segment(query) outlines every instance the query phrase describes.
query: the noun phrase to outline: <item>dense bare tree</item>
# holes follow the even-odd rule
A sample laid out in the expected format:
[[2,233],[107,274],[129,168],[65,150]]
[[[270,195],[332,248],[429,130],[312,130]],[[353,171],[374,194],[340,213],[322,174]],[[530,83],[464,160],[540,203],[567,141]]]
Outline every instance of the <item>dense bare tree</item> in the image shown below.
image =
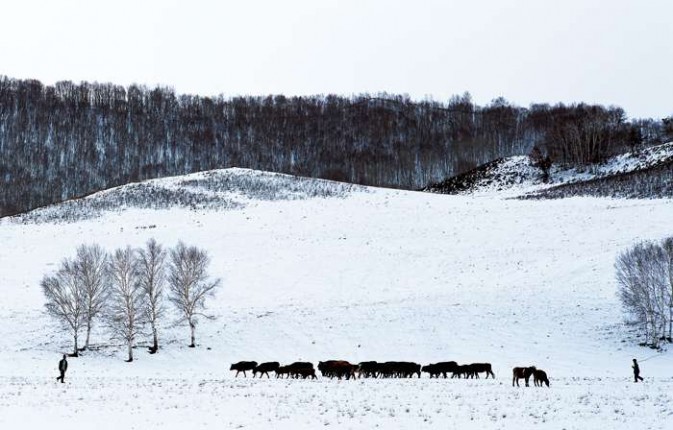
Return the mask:
[[195,347],[195,330],[199,317],[212,318],[204,313],[206,299],[213,294],[215,290],[220,284],[220,279],[211,280],[208,271],[210,259],[205,251],[193,246],[187,247],[184,243],[180,242],[170,253],[170,265],[168,279],[170,291],[169,299],[175,306],[181,317],[180,322],[184,321],[188,323],[191,335],[189,347]]
[[540,169],[542,181],[545,183],[549,182],[550,178],[550,171],[552,164],[551,156],[543,154],[542,150],[538,146],[534,146],[529,155],[530,162],[533,167]]
[[153,238],[147,242],[145,248],[138,249],[138,261],[139,281],[145,295],[145,308],[146,318],[150,325],[153,339],[153,344],[150,348],[150,353],[156,353],[159,348],[157,327],[160,320],[164,315],[165,311],[164,302],[164,289],[166,277],[165,266],[166,252],[161,245],[157,243]]
[[105,304],[107,291],[107,253],[97,244],[91,245],[82,245],[78,248],[75,263],[78,279],[84,289],[85,295],[86,335],[85,344],[83,350],[89,348],[91,331],[95,319],[100,316]]
[[622,304],[629,315],[642,325],[645,336],[645,344],[655,347],[659,345],[661,340],[671,337],[670,329],[671,307],[671,263],[665,247],[670,246],[665,240],[662,244],[647,242],[640,243],[620,254],[615,264],[617,281],[619,286],[619,294]]
[[50,276],[45,276],[41,282],[41,286],[46,299],[45,305],[47,312],[69,330],[74,339],[74,343],[72,356],[78,356],[78,339],[79,333],[86,320],[85,292],[83,286],[79,280],[75,263],[67,259],[65,259],[56,273]]
[[669,342],[673,342],[673,237],[669,237],[662,242],[662,246],[664,253],[667,275],[668,275],[667,286],[664,296],[664,300],[668,305],[668,332],[667,339]]
[[109,266],[110,280],[110,293],[106,313],[106,319],[114,337],[125,342],[128,350],[128,362],[133,362],[133,347],[137,336],[141,334],[142,326],[144,322],[144,291],[138,279],[138,271],[135,252],[130,246],[125,248],[116,250],[110,258]]

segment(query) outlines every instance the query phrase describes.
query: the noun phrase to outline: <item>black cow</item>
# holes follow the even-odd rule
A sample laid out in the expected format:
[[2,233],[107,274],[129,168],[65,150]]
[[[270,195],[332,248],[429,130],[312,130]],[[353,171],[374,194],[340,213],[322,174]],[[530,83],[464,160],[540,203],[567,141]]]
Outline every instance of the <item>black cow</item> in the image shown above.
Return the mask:
[[467,366],[467,373],[470,377],[479,379],[479,372],[486,372],[486,379],[490,374],[494,378],[496,377],[492,371],[492,367],[490,363],[473,363],[468,365]]
[[276,374],[276,378],[279,378],[283,376],[281,375],[290,375],[290,371],[289,366],[279,366],[279,368],[275,370]]
[[445,378],[447,378],[447,372],[454,372],[458,365],[455,361],[450,361],[448,362],[441,362],[424,366],[421,369],[422,371],[430,374],[430,378],[434,377],[438,378],[440,374]]
[[277,362],[266,362],[261,364],[260,364],[253,369],[253,378],[255,377],[257,373],[260,373],[260,378],[265,374],[266,374],[268,379],[270,377],[269,376],[268,372],[273,371],[277,371],[277,370],[280,366],[281,365]]
[[367,362],[363,362],[359,363],[358,368],[358,375],[361,379],[363,377],[368,378],[370,377],[377,378],[378,364],[376,361],[369,361]]
[[420,379],[421,373],[421,367],[419,364],[411,362],[386,362],[378,365],[378,372],[379,376],[384,377],[390,377],[403,378],[412,377],[416,373]]
[[312,363],[308,362],[295,362],[291,364],[287,366],[286,365],[289,375],[290,375],[294,378],[298,378],[302,369],[314,369],[314,367]]
[[318,368],[323,376],[332,378],[336,377],[339,379],[345,378],[348,379],[355,378],[355,373],[358,369],[358,365],[354,365],[344,360],[329,360],[324,362],[319,362]]
[[468,366],[466,365],[456,365],[456,367],[452,370],[452,374],[451,378],[459,378],[463,377],[466,378],[470,375]]
[[257,362],[255,361],[240,361],[242,362],[235,363],[231,365],[230,369],[231,371],[236,370],[237,372],[235,376],[237,377],[239,373],[239,372],[243,372],[247,378],[246,371],[254,371],[255,367],[257,366]]
[[312,379],[317,379],[316,372],[315,374],[315,369],[311,367],[311,368],[306,367],[304,368],[299,368],[297,371],[297,377],[301,376],[303,380],[309,377]]

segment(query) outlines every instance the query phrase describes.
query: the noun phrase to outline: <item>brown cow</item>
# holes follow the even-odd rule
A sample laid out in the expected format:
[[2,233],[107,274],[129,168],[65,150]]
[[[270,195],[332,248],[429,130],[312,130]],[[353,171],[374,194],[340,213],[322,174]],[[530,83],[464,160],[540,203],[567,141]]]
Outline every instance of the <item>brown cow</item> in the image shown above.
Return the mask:
[[355,378],[355,373],[358,369],[358,365],[353,365],[347,361],[341,360],[329,360],[324,362],[319,362],[318,367],[322,375],[328,377],[332,378],[336,377],[339,379],[345,378],[348,379]]
[[529,380],[531,376],[535,372],[536,368],[535,366],[531,366],[527,367],[513,367],[513,380],[512,384],[514,387],[515,383],[518,388],[519,384],[519,379],[525,379],[525,386],[528,387],[529,385]]

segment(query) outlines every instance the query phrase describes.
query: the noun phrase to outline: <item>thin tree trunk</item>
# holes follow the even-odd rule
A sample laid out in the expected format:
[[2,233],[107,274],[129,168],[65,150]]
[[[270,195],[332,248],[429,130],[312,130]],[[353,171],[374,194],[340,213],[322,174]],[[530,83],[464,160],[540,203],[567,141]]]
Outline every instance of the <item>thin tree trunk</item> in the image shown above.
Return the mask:
[[133,362],[133,354],[132,341],[129,341],[128,344],[128,358],[127,362]]
[[74,357],[78,357],[78,337],[77,332],[75,332],[74,337],[74,351],[72,355],[70,356]]
[[91,321],[89,318],[87,321],[87,332],[86,337],[85,344],[82,350],[84,350],[88,349],[90,340],[91,325]]
[[195,346],[195,325],[191,320],[189,323],[191,331],[191,343],[189,346],[190,348],[194,348]]
[[158,335],[156,327],[153,321],[152,325],[153,337],[153,345],[152,349],[155,354],[158,350]]

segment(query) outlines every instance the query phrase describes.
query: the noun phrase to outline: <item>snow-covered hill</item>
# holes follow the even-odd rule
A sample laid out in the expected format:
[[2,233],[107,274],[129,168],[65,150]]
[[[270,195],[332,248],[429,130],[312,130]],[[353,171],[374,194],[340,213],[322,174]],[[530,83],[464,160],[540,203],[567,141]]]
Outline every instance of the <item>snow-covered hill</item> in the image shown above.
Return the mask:
[[[238,170],[158,180],[99,193],[79,202],[47,208],[23,217],[0,219],[0,427],[55,428],[95,425],[101,428],[293,428],[393,428],[669,428],[673,413],[673,357],[669,354],[638,348],[636,333],[624,324],[617,297],[613,265],[618,252],[638,241],[672,235],[673,201],[576,198],[557,200],[510,200],[493,193],[487,198],[365,188]],[[94,331],[94,350],[70,362],[66,385],[55,383],[57,361],[72,341],[45,313],[39,282],[81,243],[96,242],[110,250],[126,245],[141,246],[151,237],[170,247],[180,240],[207,249],[212,257],[211,273],[223,279],[223,286],[208,308],[217,318],[197,327],[197,349],[188,348],[188,328],[167,321],[162,331],[164,349],[152,356],[139,349],[135,363],[124,363],[124,347],[113,341],[101,326]],[[327,359],[372,360],[491,362],[498,378],[485,380],[357,380],[234,380],[228,364],[239,360],[316,362]],[[511,388],[511,367],[534,364],[549,372],[552,388]],[[639,357],[645,384],[631,383],[630,361]],[[155,189],[173,191],[158,204]],[[216,185],[231,176],[237,177],[234,185]],[[289,193],[287,180],[301,185]]]
[[[579,185],[600,179],[617,178],[636,172],[648,172],[659,166],[673,164],[673,141],[666,144],[645,148],[638,151],[621,154],[613,157],[600,164],[584,168],[569,167],[555,164],[550,169],[550,181],[545,184],[542,180],[541,170],[532,165],[529,156],[517,156],[493,161],[466,173],[427,187],[426,191],[449,194],[472,195],[489,195],[496,193],[500,196],[521,196],[529,194],[544,194],[545,191],[573,184],[577,185],[575,189],[581,189]],[[604,188],[612,186],[606,179]],[[602,195],[612,195],[608,191]],[[577,190],[576,194],[583,194]],[[585,193],[591,195],[596,193]]]

